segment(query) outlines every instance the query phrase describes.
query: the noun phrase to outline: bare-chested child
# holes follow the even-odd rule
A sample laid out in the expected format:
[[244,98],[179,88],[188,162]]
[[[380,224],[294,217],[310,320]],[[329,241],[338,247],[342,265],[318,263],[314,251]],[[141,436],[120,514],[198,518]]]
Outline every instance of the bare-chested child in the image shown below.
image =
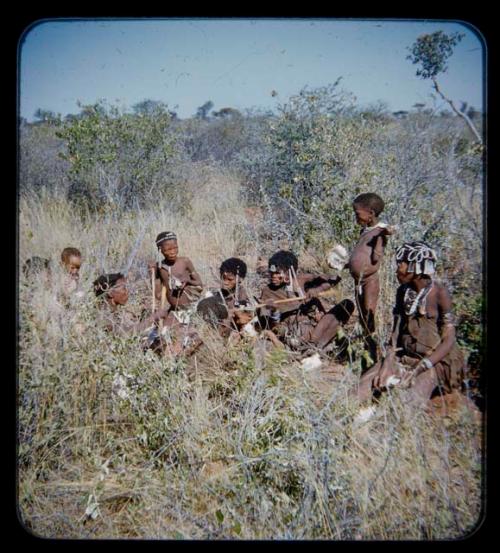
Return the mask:
[[294,348],[312,346],[318,348],[324,348],[334,339],[340,324],[347,322],[354,309],[354,304],[348,300],[341,301],[331,309],[327,310],[318,295],[336,285],[341,278],[332,278],[328,275],[305,273],[298,273],[298,259],[292,252],[280,250],[269,259],[269,283],[262,288],[259,302],[266,304],[260,313],[262,324],[275,332],[284,343]]
[[223,261],[219,269],[221,284],[220,290],[218,292],[221,296],[229,311],[234,310],[241,306],[246,306],[249,302],[249,297],[243,283],[247,273],[247,266],[245,262],[238,258],[232,257]]
[[187,257],[178,255],[179,249],[176,235],[171,231],[160,233],[156,239],[156,245],[163,258],[160,262],[151,262],[148,267],[155,272],[155,298],[161,300],[162,294],[162,287],[165,287],[166,299],[169,305],[169,314],[165,321],[167,326],[188,322],[190,313],[199,299],[203,284],[191,260]]
[[221,284],[221,295],[228,310],[228,325],[233,331],[229,337],[231,343],[235,343],[244,337],[253,338],[260,336],[269,340],[276,346],[281,347],[282,345],[277,338],[275,334],[261,327],[256,311],[252,306],[243,282],[247,272],[247,266],[243,261],[238,258],[229,258],[222,263],[220,268]]
[[[211,295],[196,302],[196,312],[207,322],[217,329],[221,336],[226,337],[237,330],[234,318],[235,311],[242,308],[248,304],[248,295],[243,284],[247,271],[247,266],[243,261],[237,258],[230,258],[223,261],[219,269],[220,277],[220,287],[209,291]],[[194,329],[188,336],[191,342],[201,344],[201,339]],[[175,325],[175,329],[170,325],[171,338],[178,341],[176,336],[181,330],[180,325]],[[196,351],[192,347],[190,351]]]
[[[238,330],[234,319],[236,312],[244,316],[240,309],[248,304],[248,295],[244,287],[243,282],[247,273],[247,267],[245,262],[235,257],[231,257],[223,261],[219,269],[220,279],[220,287],[209,291],[211,295],[198,301],[196,305],[196,313],[216,328],[221,336],[227,337]],[[200,345],[202,340],[193,328],[184,328],[180,325],[175,325],[174,327],[170,326],[170,338],[172,342],[187,341]],[[190,348],[189,353],[193,352],[196,348]],[[161,344],[158,335],[157,345]],[[166,346],[166,340],[162,338],[161,342],[165,342]],[[166,351],[166,347],[162,349]]]
[[404,244],[396,251],[397,277],[400,284],[396,294],[393,334],[386,358],[372,367],[361,377],[358,388],[355,393],[360,401],[371,399],[375,393],[379,393],[392,386],[411,388],[413,398],[420,404],[425,404],[437,388],[443,395],[459,388],[464,376],[464,357],[456,342],[451,297],[445,285],[434,278],[436,259],[436,252],[427,244],[420,241]]
[[365,342],[371,359],[374,364],[378,359],[377,344],[374,338],[375,326],[375,315],[380,289],[378,272],[387,242],[387,235],[394,233],[394,228],[382,223],[378,219],[384,208],[384,202],[381,197],[374,193],[365,193],[357,196],[352,203],[357,222],[362,227],[359,239],[351,253],[348,263],[348,267],[355,284],[355,298],[360,318],[360,322],[365,336]]

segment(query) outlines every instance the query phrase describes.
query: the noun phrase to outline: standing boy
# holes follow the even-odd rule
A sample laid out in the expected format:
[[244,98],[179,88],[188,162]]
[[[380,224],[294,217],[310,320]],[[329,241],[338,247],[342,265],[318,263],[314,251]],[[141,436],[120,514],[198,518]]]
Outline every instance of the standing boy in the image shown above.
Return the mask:
[[348,262],[348,267],[355,284],[355,298],[368,352],[373,363],[377,361],[377,345],[374,338],[375,326],[375,314],[380,288],[378,272],[387,242],[387,236],[393,233],[394,229],[386,224],[379,222],[378,218],[384,208],[384,202],[381,197],[374,193],[365,193],[357,196],[352,203],[357,223],[361,225],[360,237],[353,250]]

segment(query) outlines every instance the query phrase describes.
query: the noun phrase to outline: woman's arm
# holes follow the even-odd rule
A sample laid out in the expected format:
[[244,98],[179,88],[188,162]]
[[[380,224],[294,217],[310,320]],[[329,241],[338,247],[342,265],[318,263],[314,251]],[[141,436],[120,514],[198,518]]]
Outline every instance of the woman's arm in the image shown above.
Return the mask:
[[445,287],[440,287],[437,294],[438,318],[439,331],[441,336],[441,341],[433,352],[429,355],[427,357],[433,365],[441,361],[451,350],[455,342],[456,335],[453,317],[451,310],[452,306],[451,296]]

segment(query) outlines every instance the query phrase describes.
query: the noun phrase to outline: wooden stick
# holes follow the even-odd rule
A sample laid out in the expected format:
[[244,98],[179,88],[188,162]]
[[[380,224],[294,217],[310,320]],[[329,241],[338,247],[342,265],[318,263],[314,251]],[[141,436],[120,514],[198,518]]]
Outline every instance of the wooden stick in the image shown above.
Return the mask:
[[[160,308],[163,309],[165,304],[166,298],[166,286],[162,283],[161,293],[161,297]],[[159,321],[159,325],[160,335],[163,329],[163,319],[162,317]]]
[[155,274],[156,272],[154,268],[152,268],[151,271],[152,294],[152,311],[153,315],[156,310],[156,306],[155,287]]
[[[257,308],[263,307],[269,304],[281,304],[299,301],[299,302],[306,299],[312,299],[305,296],[300,296],[296,297],[278,300],[274,300],[264,303],[257,304],[252,307]],[[337,291],[333,289],[330,289],[325,291],[317,293],[317,297],[329,297],[335,295]]]

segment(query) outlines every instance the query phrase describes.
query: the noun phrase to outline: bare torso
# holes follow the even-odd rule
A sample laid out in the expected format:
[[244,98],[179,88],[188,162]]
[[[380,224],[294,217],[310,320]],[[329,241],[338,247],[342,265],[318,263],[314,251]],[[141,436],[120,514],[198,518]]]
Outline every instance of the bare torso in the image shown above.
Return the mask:
[[186,307],[198,299],[202,286],[201,279],[197,273],[191,261],[188,257],[178,257],[173,264],[169,264],[164,260],[160,266],[159,273],[161,282],[166,288],[166,299],[173,309],[183,308]]
[[356,283],[363,282],[378,271],[381,261],[386,242],[386,237],[381,235],[381,229],[377,227],[361,235],[352,252],[348,264],[350,272]]

